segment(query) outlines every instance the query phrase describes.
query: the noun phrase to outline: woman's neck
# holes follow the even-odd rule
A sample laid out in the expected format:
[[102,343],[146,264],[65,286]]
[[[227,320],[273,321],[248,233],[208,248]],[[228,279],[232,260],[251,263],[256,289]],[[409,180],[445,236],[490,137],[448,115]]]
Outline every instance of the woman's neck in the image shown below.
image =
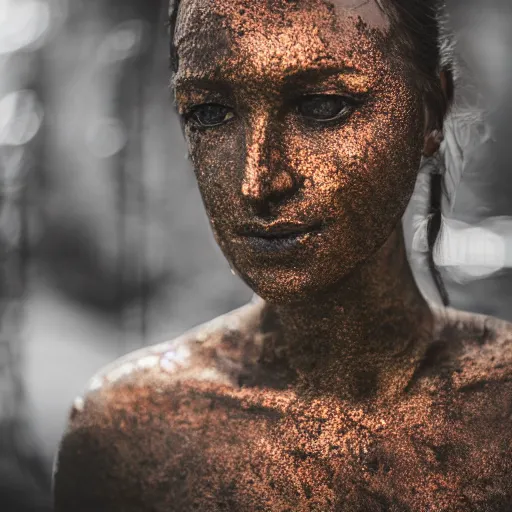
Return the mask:
[[433,315],[418,289],[408,264],[400,225],[377,253],[341,282],[336,289],[304,304],[267,306],[269,314],[276,316],[281,326],[279,340],[265,349],[282,352],[287,365],[297,374],[299,386],[313,393],[330,393],[342,398],[357,401],[395,396],[406,387],[433,334]]

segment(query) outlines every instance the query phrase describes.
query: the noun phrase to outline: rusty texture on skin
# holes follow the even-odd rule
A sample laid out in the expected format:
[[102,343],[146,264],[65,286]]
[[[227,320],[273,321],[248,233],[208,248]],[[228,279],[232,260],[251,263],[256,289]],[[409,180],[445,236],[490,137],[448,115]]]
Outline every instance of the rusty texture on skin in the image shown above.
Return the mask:
[[[216,238],[236,271],[264,298],[177,339],[130,355],[95,376],[84,399],[77,400],[59,455],[55,476],[56,512],[264,511],[273,512],[505,512],[512,509],[512,330],[506,323],[450,311],[431,312],[415,285],[406,258],[399,221],[411,192],[422,147],[424,119],[420,93],[409,86],[395,58],[390,59],[386,20],[373,2],[319,0],[182,0],[176,35],[180,64],[175,80],[177,106],[182,114],[201,103],[222,103],[234,111],[228,122],[205,130],[187,121],[184,126],[199,184]],[[318,220],[323,224],[321,232],[308,234],[292,251],[261,253],[236,231],[243,223],[309,222]],[[307,124],[291,106],[299,94],[363,95],[364,100],[344,121],[327,125]]]
[[[413,189],[423,142],[423,109],[421,95],[409,87],[396,63],[389,55],[392,46],[382,31],[368,25],[351,10],[347,12],[321,0],[294,2],[268,2],[185,0],[180,8],[175,38],[180,64],[174,80],[178,110],[185,115],[195,104],[218,103],[235,108],[237,114],[232,121],[214,129],[204,130],[190,123],[185,125],[185,132],[199,185],[216,239],[227,258],[238,273],[261,296],[270,302],[296,301],[335,284],[385,242],[398,223]],[[323,223],[322,232],[304,239],[301,249],[291,254],[262,254],[252,249],[245,238],[236,235],[240,227],[256,219],[266,222]],[[365,97],[362,106],[354,111],[345,122],[320,127],[305,123],[293,107],[297,98],[308,93],[340,94]]]
[[[136,370],[113,382],[116,366],[102,373],[103,387],[89,394],[83,408],[75,413],[62,446],[56,478],[56,510],[93,511],[257,511],[342,511],[353,512],[382,511],[458,511],[506,512],[512,499],[510,446],[512,441],[512,386],[510,367],[512,360],[512,339],[509,325],[493,320],[450,311],[437,319],[436,337],[404,394],[391,404],[373,400],[350,401],[330,396],[310,396],[286,385],[294,378],[271,371],[271,385],[262,369],[262,348],[274,335],[265,330],[265,306],[257,303],[169,344],[142,351],[120,365],[157,355],[162,362],[187,347],[189,355],[170,375],[163,364],[150,369]],[[208,368],[209,379],[199,378]]]

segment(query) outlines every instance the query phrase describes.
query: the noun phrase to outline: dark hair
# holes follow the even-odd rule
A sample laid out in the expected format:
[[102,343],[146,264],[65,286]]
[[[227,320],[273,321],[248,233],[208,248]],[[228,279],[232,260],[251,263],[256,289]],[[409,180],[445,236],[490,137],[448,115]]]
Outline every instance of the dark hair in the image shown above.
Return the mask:
[[[421,91],[429,116],[427,120],[426,133],[442,129],[444,118],[453,99],[453,72],[451,58],[442,53],[442,43],[441,25],[443,0],[377,0],[382,9],[388,14],[393,32],[391,40],[397,47],[398,55],[405,57],[405,64],[408,68],[408,74],[414,84]],[[449,297],[440,273],[434,262],[433,250],[441,228],[441,212],[442,178],[441,174],[431,174],[430,179],[430,203],[429,220],[427,225],[428,255],[429,269],[444,306],[449,306]],[[440,77],[441,71],[445,71],[445,91],[442,87]]]
[[[390,20],[392,50],[406,66],[406,73],[413,86],[419,90],[423,97],[428,114],[426,133],[442,129],[443,121],[453,97],[453,84],[451,62],[441,53],[441,20],[444,0],[376,0],[377,4]],[[448,305],[448,297],[439,273],[433,261],[433,247],[439,233],[441,214],[441,176],[432,176],[430,200],[430,221],[428,225],[429,255],[429,264],[432,275],[441,295],[444,305]],[[178,71],[178,57],[174,39],[180,0],[170,0],[169,11],[170,53],[170,66],[173,73]],[[441,84],[440,75],[441,71],[446,72],[445,91]]]
[[[426,127],[427,133],[442,128],[444,116],[446,115],[453,91],[450,63],[443,61],[440,49],[441,36],[440,32],[443,0],[376,0],[380,7],[387,14],[390,21],[392,34],[390,39],[395,46],[399,56],[403,58],[408,74],[413,84],[420,90],[429,113],[428,125]],[[446,71],[448,81],[446,93],[441,87],[440,76],[441,71]]]

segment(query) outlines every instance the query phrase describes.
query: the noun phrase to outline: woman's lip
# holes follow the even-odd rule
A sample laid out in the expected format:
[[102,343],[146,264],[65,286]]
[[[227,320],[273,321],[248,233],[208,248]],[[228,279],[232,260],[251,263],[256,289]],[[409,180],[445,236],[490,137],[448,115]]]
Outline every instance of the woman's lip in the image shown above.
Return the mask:
[[295,238],[308,233],[319,231],[321,228],[321,224],[319,222],[308,224],[284,223],[275,223],[266,225],[260,224],[245,224],[238,232],[238,236],[252,237],[270,240],[283,240],[289,238]]
[[315,235],[318,232],[306,232],[284,237],[277,237],[269,238],[253,236],[244,238],[246,246],[250,247],[255,251],[268,254],[285,254],[302,246],[302,244]]
[[299,224],[281,223],[263,227],[263,226],[248,225],[238,232],[240,238],[246,247],[250,247],[254,251],[269,254],[280,254],[284,255],[299,248],[306,242],[316,235],[321,232],[321,224]]

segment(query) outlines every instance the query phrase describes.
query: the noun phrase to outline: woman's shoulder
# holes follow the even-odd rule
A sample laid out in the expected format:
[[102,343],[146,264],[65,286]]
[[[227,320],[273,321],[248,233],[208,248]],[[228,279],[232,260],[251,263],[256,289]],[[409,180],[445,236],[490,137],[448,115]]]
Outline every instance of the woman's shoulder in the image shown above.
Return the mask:
[[492,317],[454,310],[450,308],[435,310],[436,325],[435,340],[427,357],[431,362],[436,361],[438,370],[448,376],[453,389],[469,390],[474,389],[484,389],[490,385],[512,381],[512,324]]
[[128,389],[134,392],[149,387],[157,388],[173,386],[177,383],[189,380],[214,382],[223,385],[235,385],[238,374],[243,371],[243,367],[250,364],[258,349],[259,319],[261,314],[262,304],[258,302],[252,302],[244,306],[201,325],[172,340],[143,348],[127,354],[101,369],[90,380],[86,387],[85,394],[75,400],[74,412],[79,414],[90,401],[111,400],[119,394],[125,394]]
[[[137,494],[131,495],[131,486],[141,485],[142,478],[140,472],[151,473],[154,463],[143,469],[143,461],[156,460],[172,474],[184,451],[203,422],[211,421],[211,396],[229,394],[234,387],[239,387],[239,379],[257,358],[262,304],[254,302],[200,326],[171,341],[142,349],[127,355],[104,368],[92,378],[84,395],[75,400],[57,458],[54,473],[54,493],[57,512],[64,510],[89,511],[112,500],[117,507],[115,493],[123,493],[122,503],[137,500]],[[133,510],[139,510],[135,504]]]

